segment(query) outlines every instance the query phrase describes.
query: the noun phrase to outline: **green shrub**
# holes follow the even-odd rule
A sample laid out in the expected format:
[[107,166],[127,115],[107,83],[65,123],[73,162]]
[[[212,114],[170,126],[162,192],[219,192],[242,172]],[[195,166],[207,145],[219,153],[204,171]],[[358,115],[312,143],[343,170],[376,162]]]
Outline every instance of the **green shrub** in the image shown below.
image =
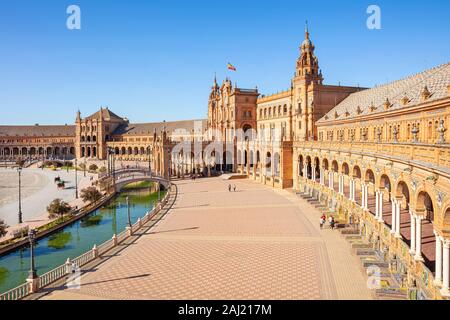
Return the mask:
[[5,236],[7,234],[7,230],[5,230],[9,227],[8,226],[5,222],[5,221],[0,219],[0,238]]
[[53,219],[59,216],[63,216],[71,211],[71,208],[69,204],[65,202],[60,199],[54,199],[47,208],[47,210],[49,214],[49,218]]
[[94,187],[88,187],[82,190],[81,191],[81,197],[84,202],[89,202],[94,203],[98,201],[102,196],[102,194]]

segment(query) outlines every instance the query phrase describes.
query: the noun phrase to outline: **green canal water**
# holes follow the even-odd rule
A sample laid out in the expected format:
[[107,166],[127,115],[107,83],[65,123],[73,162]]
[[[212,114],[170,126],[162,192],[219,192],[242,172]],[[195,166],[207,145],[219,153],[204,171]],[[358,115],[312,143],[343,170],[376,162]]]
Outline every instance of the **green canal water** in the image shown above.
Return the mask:
[[[127,222],[127,214],[126,197],[129,196],[130,202],[131,219],[133,224],[152,209],[157,198],[157,193],[150,193],[149,189],[137,189],[135,190],[126,190],[101,208],[97,210],[80,220],[51,235],[37,241],[35,248],[35,262],[38,275],[41,275],[65,263],[68,258],[75,258],[91,249],[95,244],[99,245],[112,238],[113,234],[118,234],[125,229]],[[0,294],[24,283],[28,275],[30,264],[30,249],[26,247],[15,251],[7,255],[0,257]],[[160,198],[164,196],[163,191]]]

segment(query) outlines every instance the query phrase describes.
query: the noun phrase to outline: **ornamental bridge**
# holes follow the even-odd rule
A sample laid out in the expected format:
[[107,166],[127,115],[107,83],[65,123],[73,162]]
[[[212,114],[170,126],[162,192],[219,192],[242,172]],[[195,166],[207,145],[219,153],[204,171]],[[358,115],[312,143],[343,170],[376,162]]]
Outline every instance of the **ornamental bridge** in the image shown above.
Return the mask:
[[102,174],[99,176],[99,180],[111,178],[113,179],[115,187],[115,191],[118,192],[125,186],[129,184],[139,182],[146,181],[157,182],[161,185],[167,190],[170,184],[170,181],[160,176],[156,175],[147,168],[138,167],[129,168],[121,169]]

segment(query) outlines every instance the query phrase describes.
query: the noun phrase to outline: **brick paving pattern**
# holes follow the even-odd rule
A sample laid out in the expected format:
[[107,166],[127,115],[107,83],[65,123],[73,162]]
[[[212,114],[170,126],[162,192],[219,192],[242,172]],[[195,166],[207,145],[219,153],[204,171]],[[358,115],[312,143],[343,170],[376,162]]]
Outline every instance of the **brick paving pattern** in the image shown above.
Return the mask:
[[81,280],[81,290],[55,290],[43,299],[242,299],[371,299],[370,291],[366,287],[366,281],[359,268],[357,258],[351,255],[349,246],[337,231],[319,230],[318,223],[319,213],[311,206],[291,193],[283,190],[276,190],[245,180],[232,181],[237,187],[237,192],[228,192],[228,182],[217,178],[193,181],[180,181],[178,198],[173,209],[150,231],[127,249],[97,267],[84,273]]

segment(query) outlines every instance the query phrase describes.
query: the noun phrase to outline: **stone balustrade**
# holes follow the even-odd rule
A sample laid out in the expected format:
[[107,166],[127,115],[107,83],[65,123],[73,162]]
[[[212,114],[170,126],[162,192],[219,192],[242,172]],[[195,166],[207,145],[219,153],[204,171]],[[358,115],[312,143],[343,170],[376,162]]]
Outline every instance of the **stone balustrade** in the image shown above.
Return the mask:
[[[85,265],[106,253],[130,237],[126,229],[118,235],[114,235],[113,238],[103,243],[98,248],[95,244],[94,248],[72,260],[68,259],[68,262],[42,275],[37,279],[30,281],[19,286],[0,295],[0,300],[20,300],[33,293],[37,292],[41,289],[67,276],[71,270],[68,265],[74,263],[77,267],[81,267]],[[162,200],[160,204],[147,213],[143,218],[138,220],[135,224],[131,226],[131,234],[141,228],[153,218],[156,214],[160,212],[167,203],[173,189],[172,184],[168,181],[168,191]]]

